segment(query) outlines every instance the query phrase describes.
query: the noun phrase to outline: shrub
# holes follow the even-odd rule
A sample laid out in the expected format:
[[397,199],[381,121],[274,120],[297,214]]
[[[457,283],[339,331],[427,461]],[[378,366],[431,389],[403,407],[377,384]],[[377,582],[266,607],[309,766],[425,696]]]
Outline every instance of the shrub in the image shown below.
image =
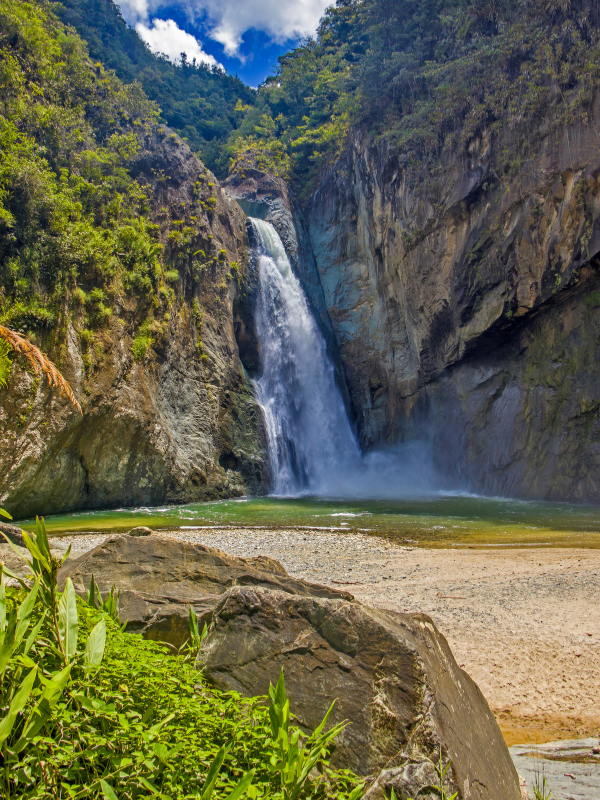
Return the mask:
[[[124,632],[115,620],[117,613],[115,594],[102,602],[92,581],[87,600],[77,599],[69,578],[63,593],[57,590],[57,573],[64,560],[52,557],[42,520],[33,539],[26,538],[34,581],[32,589],[9,590],[0,565],[0,694],[0,740],[3,789],[6,797],[34,800],[59,797],[81,800],[136,798],[234,800],[242,796],[280,800],[358,800],[362,791],[352,773],[330,771],[327,761],[327,747],[344,724],[324,733],[325,721],[308,739],[292,724],[282,676],[269,696],[267,709],[263,698],[248,699],[211,688],[192,663],[202,640],[195,615],[190,611],[190,642],[179,655],[170,654],[163,645]],[[321,774],[314,778],[311,770],[316,767]]]
[[12,360],[10,356],[12,349],[3,339],[0,339],[0,387],[4,387],[6,386],[12,370]]
[[134,360],[137,362],[141,361],[146,355],[153,343],[153,340],[151,334],[140,332],[134,339],[132,343],[131,350]]
[[169,270],[165,272],[164,278],[166,283],[173,284],[178,282],[179,278],[179,272],[176,270]]

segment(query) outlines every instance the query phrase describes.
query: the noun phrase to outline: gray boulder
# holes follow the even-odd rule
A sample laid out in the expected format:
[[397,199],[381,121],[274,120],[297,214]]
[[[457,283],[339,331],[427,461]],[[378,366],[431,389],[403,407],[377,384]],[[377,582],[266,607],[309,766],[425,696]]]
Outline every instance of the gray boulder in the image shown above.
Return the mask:
[[335,697],[336,705],[330,722],[351,721],[339,738],[331,762],[364,775],[379,774],[364,796],[370,800],[388,799],[393,787],[399,800],[415,796],[424,785],[436,782],[434,765],[441,755],[444,763],[453,763],[447,774],[447,791],[457,791],[461,800],[521,800],[518,777],[493,714],[476,684],[457,664],[446,641],[428,616],[400,614],[369,608],[343,598],[295,595],[257,586],[237,586],[229,590],[215,606],[212,625],[198,660],[205,672],[222,689],[232,689],[249,696],[265,694],[283,668],[294,715],[305,729],[314,729]]
[[[12,543],[20,547],[25,547],[25,541],[24,541],[21,528],[15,525],[2,522],[0,522],[0,533],[4,534]],[[4,536],[0,536],[0,543],[4,544],[6,540]]]
[[264,556],[246,559],[232,556],[200,544],[193,544],[155,533],[140,536],[135,529],[131,534],[113,536],[94,549],[75,559],[69,559],[59,574],[61,584],[70,576],[77,592],[84,595],[88,591],[92,574],[103,596],[115,585],[121,592],[121,622],[128,621],[127,631],[143,634],[145,638],[167,642],[177,648],[189,637],[188,613],[190,604],[200,619],[200,625],[210,622],[213,610],[221,595],[234,585],[266,586],[293,595],[351,598],[348,594],[290,577],[279,562]]

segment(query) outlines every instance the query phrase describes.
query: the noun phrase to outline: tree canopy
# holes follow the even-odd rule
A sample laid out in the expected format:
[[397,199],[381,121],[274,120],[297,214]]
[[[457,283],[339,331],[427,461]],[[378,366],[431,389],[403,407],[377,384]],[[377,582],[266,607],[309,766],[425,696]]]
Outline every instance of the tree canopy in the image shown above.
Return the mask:
[[62,0],[53,6],[56,13],[63,21],[74,27],[87,44],[92,57],[114,71],[121,80],[127,83],[138,81],[149,98],[158,104],[162,119],[182,136],[210,169],[221,178],[226,174],[227,167],[223,145],[244,117],[235,107],[253,105],[256,92],[236,77],[229,75],[219,68],[186,61],[180,65],[173,64],[166,58],[152,54],[134,30],[127,26],[117,6],[110,0]]
[[247,109],[242,124],[231,134],[228,146],[233,169],[258,158],[275,163],[281,174],[289,175],[301,191],[307,192],[326,166],[340,154],[350,127],[357,126],[374,138],[385,137],[397,151],[402,164],[430,168],[443,162],[443,154],[463,147],[484,128],[493,132],[503,126],[513,129],[522,146],[526,146],[529,123],[558,95],[562,100],[555,124],[563,124],[584,113],[600,71],[599,6],[591,0],[428,0],[339,0],[326,11],[315,38],[280,58],[276,73],[260,88],[256,103]]

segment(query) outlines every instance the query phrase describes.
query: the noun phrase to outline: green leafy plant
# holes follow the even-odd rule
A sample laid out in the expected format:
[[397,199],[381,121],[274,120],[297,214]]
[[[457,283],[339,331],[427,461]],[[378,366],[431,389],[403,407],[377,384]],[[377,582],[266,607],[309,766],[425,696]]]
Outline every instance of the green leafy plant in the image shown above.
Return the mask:
[[301,733],[299,729],[290,729],[290,705],[285,688],[285,681],[282,669],[276,687],[270,684],[268,693],[269,703],[269,715],[272,739],[273,753],[270,758],[270,767],[280,786],[283,800],[296,800],[300,795],[309,777],[311,771],[317,763],[325,758],[328,746],[346,726],[346,722],[339,723],[324,733],[324,728],[333,709],[333,702],[322,721],[304,743],[301,740]]
[[[25,534],[32,585],[0,566],[0,757],[4,796],[9,800],[41,800],[61,796],[78,800],[156,796],[171,799],[237,800],[242,797],[309,800],[359,800],[362,790],[352,773],[331,771],[326,760],[327,748],[344,723],[323,734],[325,722],[302,744],[300,731],[291,725],[283,677],[271,691],[268,710],[259,699],[245,699],[234,693],[224,694],[207,685],[189,655],[201,646],[207,627],[200,633],[197,615],[190,609],[190,641],[183,655],[172,655],[161,645],[124,632],[118,622],[118,593],[111,591],[112,603],[102,599],[93,577],[86,598],[77,598],[71,581],[67,579],[62,593],[57,586],[58,567],[65,560],[52,557],[43,520],[37,520],[35,535]],[[6,577],[18,580],[21,589],[7,588]],[[315,782],[309,773],[316,765],[323,774]]]
[[208,627],[205,622],[201,633],[199,630],[198,619],[193,607],[190,604],[189,611],[189,618],[190,638],[188,642],[184,644],[183,648],[188,650],[192,653],[197,653],[200,649],[204,641],[208,634]]
[[[89,590],[85,601],[89,607],[98,609],[106,614],[116,622],[120,622],[120,592],[113,584],[105,600],[103,600],[101,593],[95,582],[94,575],[92,572]],[[126,626],[126,622],[123,626],[123,630]]]
[[535,774],[532,788],[534,796],[534,800],[550,800],[552,796],[552,792],[546,787],[546,778],[544,770],[542,768],[542,775],[537,769]]
[[[23,530],[22,535],[31,560],[22,555],[7,537],[3,534],[11,547],[32,569],[35,580],[34,587],[29,593],[25,602],[33,605],[39,592],[39,597],[52,621],[56,644],[64,665],[68,666],[76,659],[79,634],[79,624],[76,593],[71,579],[67,578],[64,591],[60,593],[57,588],[57,578],[59,569],[69,556],[71,549],[71,544],[62,558],[57,558],[52,555],[49,544],[44,520],[36,517],[36,535],[32,538]],[[102,660],[106,632],[105,622],[102,618],[91,632],[81,657],[86,668],[99,665]]]
[[137,362],[141,361],[146,355],[153,343],[153,337],[149,334],[140,332],[134,339],[132,343],[131,350],[134,360]]
[[4,387],[7,385],[12,369],[12,359],[10,356],[11,352],[11,348],[6,341],[0,338],[0,387]]

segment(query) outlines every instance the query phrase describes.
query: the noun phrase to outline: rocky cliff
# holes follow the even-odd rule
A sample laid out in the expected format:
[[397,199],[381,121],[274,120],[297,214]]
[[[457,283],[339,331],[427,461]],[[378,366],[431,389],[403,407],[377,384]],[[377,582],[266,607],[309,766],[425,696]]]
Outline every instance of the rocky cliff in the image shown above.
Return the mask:
[[239,357],[233,322],[233,308],[242,294],[247,258],[247,243],[243,212],[222,193],[214,177],[173,132],[156,126],[147,137],[129,170],[149,196],[148,210],[166,254],[165,261],[176,268],[167,274],[171,286],[159,305],[133,293],[120,293],[113,302],[112,313],[92,332],[86,330],[83,309],[67,307],[60,326],[40,342],[70,382],[83,408],[81,416],[42,381],[15,362],[8,387],[0,391],[0,501],[16,518],[75,509],[207,500],[262,490],[265,444],[262,417]]
[[[293,268],[303,287],[313,315],[325,340],[329,356],[335,368],[337,381],[349,415],[353,417],[353,408],[348,391],[346,379],[336,339],[329,315],[309,236],[304,212],[284,179],[247,167],[242,172],[237,171],[224,182],[223,188],[227,195],[236,201],[248,217],[266,220],[274,226],[281,239]],[[254,305],[256,301],[257,274],[256,267],[251,258],[246,281],[246,296],[237,306],[236,323],[236,334],[245,366],[251,374],[259,368],[259,357],[255,344],[257,340],[254,328]],[[251,226],[248,234],[252,236]]]
[[431,174],[401,165],[401,153],[384,140],[376,143],[366,133],[355,130],[341,159],[325,174],[308,204],[308,233],[364,447],[392,447],[402,441],[420,439],[429,441],[439,470],[448,480],[474,491],[534,498],[597,501],[600,497],[600,377],[597,354],[600,343],[600,276],[596,259],[600,246],[600,209],[599,102],[596,96],[587,111],[566,125],[555,125],[555,106],[529,125],[527,159],[520,158],[510,125],[474,136],[464,155],[458,153]]

